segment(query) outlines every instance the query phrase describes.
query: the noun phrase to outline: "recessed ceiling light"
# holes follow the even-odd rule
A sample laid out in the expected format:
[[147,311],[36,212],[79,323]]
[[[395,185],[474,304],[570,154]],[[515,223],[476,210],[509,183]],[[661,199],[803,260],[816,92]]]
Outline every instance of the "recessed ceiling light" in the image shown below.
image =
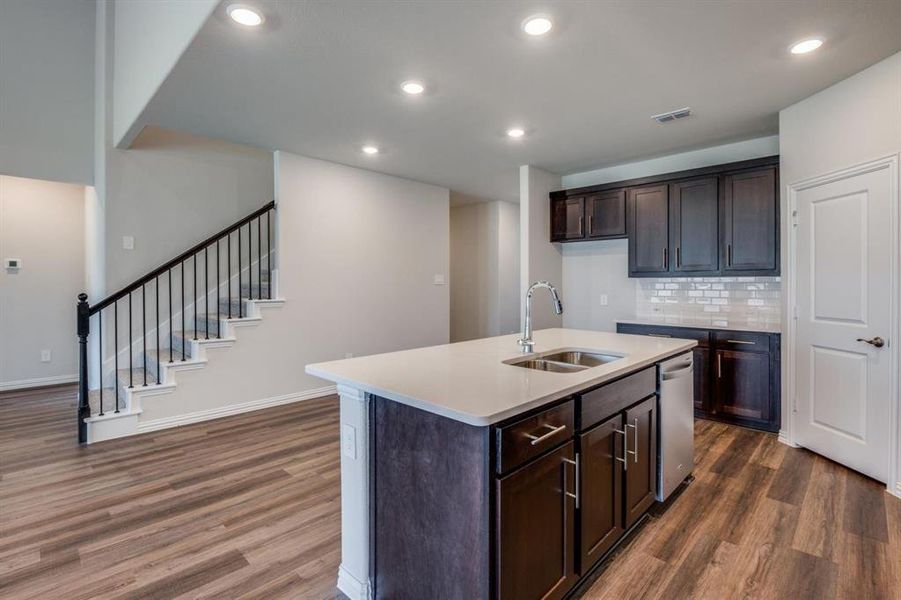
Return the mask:
[[524,129],[520,127],[514,127],[507,130],[506,135],[513,139],[518,139],[524,137],[525,133]]
[[525,20],[522,24],[522,28],[525,33],[529,35],[536,36],[547,34],[552,29],[553,25],[552,21],[547,16],[541,15],[533,15]]
[[823,45],[823,40],[819,38],[812,38],[800,41],[794,44],[790,48],[790,52],[793,54],[805,54],[818,49]]
[[250,27],[255,27],[261,25],[264,19],[261,13],[249,6],[241,4],[232,4],[227,8],[227,12],[231,19],[242,25]]
[[379,153],[379,149],[377,146],[371,145],[366,145],[361,148],[362,152],[368,155],[374,155]]
[[424,86],[421,82],[414,80],[410,80],[402,83],[401,88],[404,92],[410,95],[417,95],[422,94],[425,90]]

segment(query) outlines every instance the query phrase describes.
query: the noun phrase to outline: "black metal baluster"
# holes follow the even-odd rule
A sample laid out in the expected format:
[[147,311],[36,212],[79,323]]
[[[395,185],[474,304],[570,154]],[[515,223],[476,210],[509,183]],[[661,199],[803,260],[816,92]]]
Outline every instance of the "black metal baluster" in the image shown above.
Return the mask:
[[129,389],[133,388],[133,354],[132,356],[133,348],[132,349],[133,343],[132,337],[133,333],[132,314],[132,292],[129,290],[128,297],[128,337],[129,343],[128,347],[129,351]]
[[242,282],[242,273],[241,262],[242,258],[241,245],[241,226],[238,229],[238,264],[237,268],[238,272],[238,279],[239,301],[238,306],[239,310],[239,314],[238,318],[243,318],[243,303],[242,299],[243,295]]
[[141,285],[142,293],[142,327],[143,331],[142,338],[143,351],[142,353],[143,375],[143,386],[147,387],[147,342],[146,319],[146,285]]
[[193,339],[197,340],[198,313],[197,290],[197,255],[196,252],[193,256],[193,270],[192,274],[194,302],[193,303],[194,322],[193,335]]
[[181,338],[182,342],[182,356],[181,360],[185,362],[185,354],[186,332],[185,327],[186,323],[185,310],[185,298],[184,294],[185,290],[185,282],[184,275],[185,261],[182,261],[181,266],[181,284],[180,288],[181,294],[181,306],[182,334]]
[[227,284],[228,306],[228,318],[232,319],[232,300],[231,277],[231,232],[229,231],[227,239]]
[[103,365],[103,351],[102,316],[102,308],[98,313],[98,350],[100,382],[99,389],[99,416],[104,416],[103,407],[103,383],[102,379]]
[[169,346],[169,363],[173,363],[173,354],[174,350],[173,345],[173,329],[174,327],[172,309],[172,286],[171,267],[168,270],[168,296],[169,318],[168,324]]
[[216,337],[219,338],[221,337],[221,289],[220,268],[221,258],[221,238],[216,240],[216,297],[217,319],[217,332]]
[[[114,309],[114,376],[115,398],[115,412],[119,413],[119,402],[118,367],[118,299],[113,303]],[[102,385],[102,378],[101,380],[101,387]]]
[[204,285],[203,290],[204,294],[205,314],[205,339],[209,340],[209,320],[210,312],[208,304],[209,302],[208,279],[208,255],[207,251],[208,247],[204,247]]
[[267,295],[268,299],[272,300],[271,289],[272,278],[273,276],[271,266],[271,218],[270,220],[271,211],[267,211],[266,215],[267,217],[267,269],[269,273],[269,276],[267,284]]
[[258,281],[259,287],[258,294],[258,298],[262,300],[262,279],[261,275],[262,271],[262,263],[261,240],[261,219],[259,216],[257,219],[258,263]]
[[253,301],[253,291],[252,268],[252,229],[249,221],[247,225],[248,231],[248,240],[247,244],[248,250],[248,271],[249,299]]
[[161,370],[160,349],[160,335],[159,331],[160,327],[159,320],[159,276],[155,280],[155,302],[156,324],[156,339],[157,361],[156,374],[157,384],[161,384],[160,375]]

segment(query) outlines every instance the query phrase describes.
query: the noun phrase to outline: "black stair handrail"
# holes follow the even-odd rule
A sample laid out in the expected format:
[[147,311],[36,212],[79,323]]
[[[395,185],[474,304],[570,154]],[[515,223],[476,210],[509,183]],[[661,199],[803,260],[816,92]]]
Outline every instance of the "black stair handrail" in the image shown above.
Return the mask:
[[[190,306],[193,313],[193,339],[221,338],[222,319],[231,319],[235,300],[232,294],[232,236],[237,232],[237,318],[244,318],[242,263],[246,251],[249,300],[272,299],[271,271],[272,265],[272,214],[277,206],[272,201],[200,242],[138,279],[93,305],[89,304],[87,294],[79,293],[77,307],[77,333],[79,348],[78,436],[80,444],[87,441],[87,419],[92,416],[89,398],[88,338],[91,333],[91,319],[96,315],[98,333],[99,387],[99,417],[104,416],[103,369],[104,361],[103,310],[109,308],[107,322],[112,312],[113,330],[114,391],[115,413],[119,413],[119,305],[122,300],[123,311],[127,310],[128,340],[128,389],[154,382],[159,385],[162,359],[160,332],[160,279],[164,277],[168,293],[168,363],[174,363],[178,352],[180,362],[186,361],[188,329],[185,317],[186,306]],[[133,352],[134,340],[132,296],[140,289],[140,313],[138,323],[142,332],[142,363],[138,376],[143,383],[136,382]],[[156,374],[148,379],[148,299],[146,287],[151,284],[153,313],[150,318],[156,320],[156,349]],[[173,345],[175,316],[179,314],[174,310],[172,271],[177,269],[181,279],[179,287],[181,310],[180,350]],[[185,267],[191,262],[191,289],[193,293],[193,304],[186,304]],[[215,250],[215,289],[210,288],[210,251]],[[254,222],[256,235],[256,289],[254,283],[253,246]],[[225,284],[222,279],[222,245],[226,249]],[[198,279],[201,265],[203,276],[202,296],[198,296]],[[214,290],[216,299],[215,315],[211,314],[210,297]],[[267,282],[263,283],[263,265],[265,249]],[[222,310],[223,286],[226,291],[227,308]],[[242,231],[246,228],[246,245],[242,250]],[[265,248],[262,222],[265,218]],[[198,314],[202,305],[204,312],[203,317]],[[203,319],[203,333],[198,321]],[[215,324],[211,333],[211,321]]]
[[100,301],[90,306],[90,316],[122,298],[189,258],[198,253],[206,247],[234,232],[256,218],[275,208],[275,202],[271,201],[247,216],[209,237],[142,277]]

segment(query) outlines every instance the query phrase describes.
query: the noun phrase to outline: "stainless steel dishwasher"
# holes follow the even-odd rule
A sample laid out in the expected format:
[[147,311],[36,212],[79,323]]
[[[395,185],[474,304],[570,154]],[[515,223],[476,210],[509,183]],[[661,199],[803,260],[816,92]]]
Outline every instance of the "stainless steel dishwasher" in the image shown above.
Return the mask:
[[659,405],[658,481],[657,490],[657,501],[665,501],[679,485],[692,473],[694,462],[693,354],[689,352],[660,363],[658,369]]

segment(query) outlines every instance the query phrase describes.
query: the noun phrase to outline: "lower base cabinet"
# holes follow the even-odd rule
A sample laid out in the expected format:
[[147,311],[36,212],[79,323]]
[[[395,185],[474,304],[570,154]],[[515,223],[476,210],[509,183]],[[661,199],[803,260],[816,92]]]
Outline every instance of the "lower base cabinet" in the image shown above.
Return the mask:
[[632,448],[626,450],[626,462],[624,466],[625,478],[625,527],[629,528],[640,518],[655,501],[657,477],[656,446],[657,432],[657,397],[653,396],[624,411],[626,440],[632,439]]
[[625,462],[624,426],[623,416],[619,414],[580,435],[580,488],[581,542],[580,565],[592,565],[606,553],[624,533],[623,494],[623,466]]
[[506,476],[497,480],[497,531],[498,539],[497,568],[499,597],[526,600],[552,600],[561,598],[572,588],[576,581],[574,537],[576,505],[576,477],[574,443],[571,441],[558,449]]

